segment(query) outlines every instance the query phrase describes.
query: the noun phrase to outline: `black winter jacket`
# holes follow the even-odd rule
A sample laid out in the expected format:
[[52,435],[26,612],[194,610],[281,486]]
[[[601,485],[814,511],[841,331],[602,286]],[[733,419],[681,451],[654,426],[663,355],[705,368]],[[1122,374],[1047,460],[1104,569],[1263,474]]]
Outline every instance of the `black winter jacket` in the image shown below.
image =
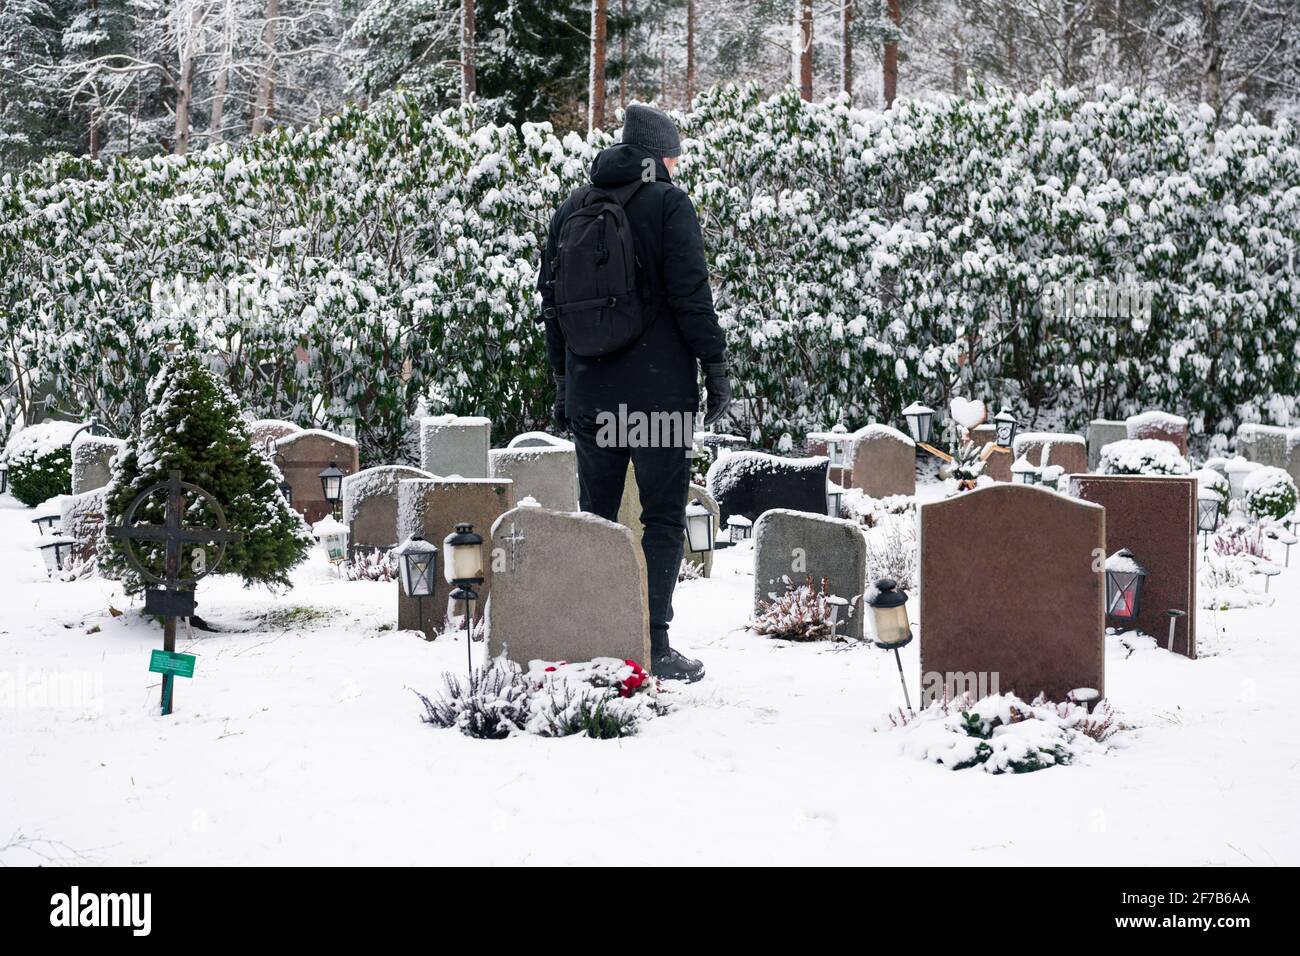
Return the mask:
[[616,413],[621,403],[631,411],[696,411],[698,407],[697,362],[724,361],[725,339],[714,311],[700,225],[688,195],[672,183],[663,162],[641,147],[621,143],[600,152],[591,166],[591,183],[612,189],[642,177],[645,159],[652,159],[656,179],[641,186],[624,207],[645,283],[650,295],[651,323],[641,338],[620,352],[601,357],[583,358],[568,351],[557,319],[553,316],[554,294],[551,284],[551,267],[561,226],[572,208],[572,199],[566,200],[552,217],[538,275],[538,288],[542,296],[549,362],[555,372],[566,376],[566,413],[572,418],[608,411]]

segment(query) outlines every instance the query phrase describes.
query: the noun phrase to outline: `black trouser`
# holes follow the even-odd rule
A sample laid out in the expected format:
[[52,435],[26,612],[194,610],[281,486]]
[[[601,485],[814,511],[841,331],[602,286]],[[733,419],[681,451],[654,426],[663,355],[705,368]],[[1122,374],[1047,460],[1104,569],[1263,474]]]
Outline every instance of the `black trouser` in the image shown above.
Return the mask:
[[597,441],[598,430],[594,418],[582,417],[571,421],[577,456],[580,504],[581,510],[617,522],[629,459],[633,466],[641,502],[642,545],[647,571],[647,584],[652,650],[659,651],[668,647],[668,627],[673,615],[672,599],[681,564],[685,523],[684,515],[690,477],[690,447],[628,447]]

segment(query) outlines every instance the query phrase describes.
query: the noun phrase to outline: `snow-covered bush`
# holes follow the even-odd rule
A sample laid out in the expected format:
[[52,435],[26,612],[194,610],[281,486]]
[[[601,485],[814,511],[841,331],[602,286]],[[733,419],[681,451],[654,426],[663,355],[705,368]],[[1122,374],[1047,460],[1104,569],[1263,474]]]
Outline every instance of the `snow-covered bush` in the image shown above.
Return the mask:
[[889,720],[904,733],[903,752],[923,760],[934,762],[955,770],[979,767],[990,774],[1030,772],[1057,765],[1066,765],[1083,756],[1105,753],[1108,741],[1122,728],[1107,702],[1102,700],[1090,715],[1086,707],[1069,702],[1053,703],[1039,697],[1027,705],[1013,694],[995,694],[972,703],[968,696],[957,701],[937,700],[915,716]]
[[760,602],[758,610],[747,628],[758,634],[776,639],[803,642],[831,639],[837,630],[831,619],[836,612],[829,599],[828,582],[824,577],[819,588],[815,587],[812,578],[808,577],[804,584],[796,586],[787,580],[785,593],[777,596],[771,601]]
[[907,513],[903,515],[892,516],[867,532],[867,579],[869,583],[885,577],[894,580],[899,588],[906,591],[912,589],[918,581],[919,546],[915,513]]
[[[1300,240],[1300,149],[1290,126],[1218,125],[1157,97],[1104,88],[1090,94],[1045,86],[1028,95],[975,87],[964,97],[897,103],[886,114],[851,107],[842,99],[807,104],[792,90],[764,100],[754,88],[722,87],[701,95],[680,122],[688,143],[678,178],[701,214],[719,315],[728,337],[738,396],[734,430],[768,447],[823,423],[901,422],[899,410],[919,395],[938,407],[956,394],[998,408],[1007,400],[1029,417],[1049,407],[1067,427],[1155,408],[1178,409],[1196,430],[1229,430],[1233,422],[1296,409],[1299,293],[1285,255]],[[548,125],[484,126],[473,108],[434,114],[400,94],[363,109],[346,109],[317,125],[176,157],[104,161],[60,157],[0,180],[0,342],[9,374],[58,386],[66,407],[95,408],[109,429],[124,435],[144,408],[143,384],[160,366],[159,342],[171,338],[195,346],[258,415],[330,427],[355,418],[364,459],[396,461],[410,434],[406,421],[423,398],[435,410],[489,415],[502,435],[545,424],[552,399],[534,293],[538,246],[550,212],[582,177],[607,134],[555,136]],[[1075,302],[1063,309],[1052,295],[1065,288],[1114,290]],[[1129,287],[1150,292],[1150,310],[1123,308]]]
[[1244,481],[1244,502],[1249,513],[1259,519],[1281,520],[1293,512],[1297,505],[1297,486],[1286,469],[1272,466],[1262,466],[1248,474]]
[[455,727],[468,736],[486,739],[502,739],[522,730],[528,722],[530,684],[519,667],[504,658],[496,658],[473,670],[466,681],[451,673],[444,673],[445,692],[432,699],[415,691],[425,710],[423,721],[442,728]]
[[1170,442],[1157,439],[1126,439],[1107,444],[1102,448],[1098,468],[1098,473],[1117,475],[1189,475],[1191,470],[1189,463],[1179,452],[1177,446]]
[[396,580],[398,576],[398,563],[392,552],[381,548],[356,548],[345,564],[345,573],[348,580],[353,581],[361,580],[386,582]]
[[18,500],[29,507],[33,507],[59,495],[71,493],[71,458],[70,443],[73,435],[80,426],[75,422],[49,421],[24,427],[13,434],[6,445],[2,458],[9,468],[9,491]]

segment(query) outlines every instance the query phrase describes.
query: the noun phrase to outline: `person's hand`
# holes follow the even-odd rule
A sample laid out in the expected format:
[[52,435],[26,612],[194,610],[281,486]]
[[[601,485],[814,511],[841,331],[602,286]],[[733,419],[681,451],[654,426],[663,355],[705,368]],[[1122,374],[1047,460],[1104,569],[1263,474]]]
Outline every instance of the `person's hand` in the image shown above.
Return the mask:
[[729,377],[726,361],[702,365],[705,379],[706,401],[706,412],[702,423],[706,426],[711,426],[724,416],[732,401],[732,387]]
[[555,375],[556,393],[553,410],[554,425],[560,433],[567,432],[570,427],[566,411],[565,376],[561,375]]

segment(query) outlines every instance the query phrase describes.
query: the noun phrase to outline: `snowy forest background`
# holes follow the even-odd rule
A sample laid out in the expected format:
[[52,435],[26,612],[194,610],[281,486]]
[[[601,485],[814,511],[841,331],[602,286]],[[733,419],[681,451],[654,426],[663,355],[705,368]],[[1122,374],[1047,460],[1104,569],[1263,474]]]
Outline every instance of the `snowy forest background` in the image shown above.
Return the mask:
[[399,86],[433,109],[461,104],[467,82],[492,122],[552,121],[560,131],[606,125],[610,110],[635,98],[685,110],[696,93],[720,82],[753,83],[768,94],[791,82],[810,100],[848,90],[855,106],[884,107],[896,97],[964,92],[969,77],[1028,93],[1046,79],[1061,87],[1109,84],[1234,115],[1247,111],[1266,123],[1295,115],[1300,97],[1300,5],[1291,0],[523,0],[0,0],[0,170],[55,152],[146,155],[242,141],[273,127],[315,122],[352,102],[362,105]]

